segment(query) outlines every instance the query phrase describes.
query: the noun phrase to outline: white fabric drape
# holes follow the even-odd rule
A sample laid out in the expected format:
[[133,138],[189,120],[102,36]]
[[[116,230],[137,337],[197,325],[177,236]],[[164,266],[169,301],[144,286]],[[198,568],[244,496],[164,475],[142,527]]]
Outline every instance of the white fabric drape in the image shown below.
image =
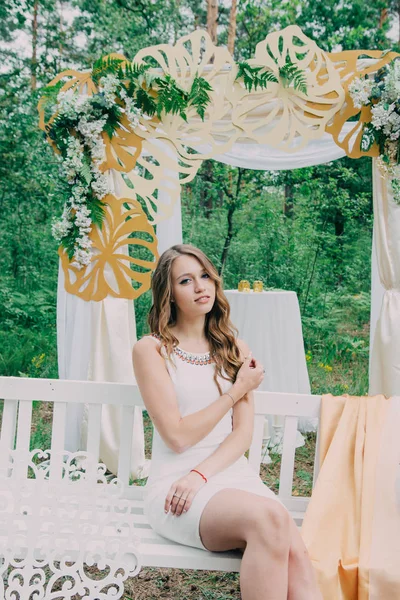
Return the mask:
[[232,150],[222,155],[215,156],[214,160],[236,167],[246,168],[256,170],[269,170],[267,171],[294,169],[312,166],[329,162],[345,156],[345,152],[334,142],[331,134],[325,133],[323,137],[318,140],[311,141],[308,145],[297,153],[288,153],[266,145],[244,144],[234,144]]
[[[59,378],[66,379],[90,380],[129,383],[135,383],[132,361],[132,348],[137,339],[134,306],[133,301],[109,296],[99,302],[83,300],[66,292],[64,285],[64,275],[60,264],[57,306],[57,333]],[[117,474],[120,421],[120,410],[118,406],[107,405],[102,408],[100,451],[100,458],[112,473]],[[87,412],[71,403],[67,410],[65,447],[72,452],[86,447],[87,423]],[[149,463],[144,457],[144,437],[142,411],[136,407],[134,413],[133,439],[131,453],[131,477],[136,478],[146,477]],[[129,191],[121,178],[111,170],[109,179],[112,191],[118,196]],[[114,273],[108,264],[105,269],[105,277],[112,285],[113,289],[117,288]]]
[[384,290],[379,317],[376,324],[372,347],[369,394],[383,394],[389,397],[400,394],[400,206],[394,202],[390,180],[382,177],[375,159],[373,165],[374,235],[376,239],[376,254],[377,264],[380,280]]
[[[307,146],[297,153],[290,154],[266,145],[241,143],[234,144],[229,152],[214,157],[213,159],[228,165],[256,170],[283,170],[307,167],[329,162],[344,157],[346,153],[337,146],[330,134],[325,133],[321,139],[312,141]],[[174,213],[169,219],[157,224],[157,235],[159,242],[159,249],[160,253],[169,247],[182,242],[182,227],[180,203],[175,205]],[[205,146],[197,146],[196,150],[206,153],[212,149]],[[347,132],[351,123],[343,127],[343,133]]]
[[[370,321],[369,349],[372,349],[376,326],[381,310],[382,301],[385,289],[382,285],[378,271],[377,258],[376,235],[373,233],[372,241],[371,262],[371,298]],[[370,351],[369,358],[369,372],[371,372],[372,351]]]
[[[57,310],[59,373],[59,377],[63,379],[105,381],[128,383],[135,383],[131,355],[133,346],[136,340],[136,328],[133,301],[108,297],[99,302],[87,302],[66,292],[63,284],[64,276],[60,266]],[[106,404],[102,410],[100,453],[100,458],[111,472],[117,473],[120,420],[120,411],[118,407]],[[73,452],[86,447],[86,413],[77,405],[72,403],[67,406],[65,449]],[[135,478],[147,476],[147,464],[144,455],[144,435],[141,409],[136,407],[134,417],[134,431],[131,458],[131,476]]]

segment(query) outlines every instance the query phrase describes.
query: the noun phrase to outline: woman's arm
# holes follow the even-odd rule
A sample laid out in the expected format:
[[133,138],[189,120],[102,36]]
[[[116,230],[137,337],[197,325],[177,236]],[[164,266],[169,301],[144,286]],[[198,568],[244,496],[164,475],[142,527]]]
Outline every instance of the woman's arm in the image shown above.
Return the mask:
[[[178,453],[182,452],[197,443],[209,434],[226,413],[232,408],[232,399],[226,394],[220,396],[206,408],[182,418],[179,409],[173,384],[166,368],[164,359],[159,353],[154,340],[144,337],[133,347],[133,363],[135,375],[145,406],[154,425],[162,438],[169,448]],[[239,378],[232,386],[229,391],[235,402],[242,398],[251,387],[251,372],[244,378]]]
[[[245,398],[236,403],[233,409],[233,430],[212,454],[194,468],[204,474],[207,479],[231,465],[247,451],[251,444],[254,426],[254,397],[253,392],[248,392]],[[237,340],[242,356],[247,356],[249,353],[249,349],[246,343],[241,340]]]
[[251,445],[254,421],[254,407],[253,392],[249,392],[246,399],[242,399],[234,406],[234,426],[233,430],[209,457],[193,468],[197,470],[201,473],[208,479],[225,469],[235,462],[248,450]]

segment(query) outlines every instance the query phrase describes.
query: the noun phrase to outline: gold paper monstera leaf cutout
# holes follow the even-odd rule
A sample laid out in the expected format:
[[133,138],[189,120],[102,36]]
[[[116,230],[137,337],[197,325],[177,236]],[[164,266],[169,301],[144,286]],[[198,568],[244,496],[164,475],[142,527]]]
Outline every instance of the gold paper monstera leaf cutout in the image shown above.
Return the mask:
[[[355,107],[348,91],[349,84],[356,78],[374,73],[397,57],[398,53],[392,52],[386,53],[379,51],[352,50],[337,53],[333,53],[329,55],[335,67],[341,78],[346,95],[345,101],[340,110],[335,115],[332,121],[326,128],[327,132],[331,133],[337,145],[343,149],[350,158],[357,158],[364,156],[378,156],[380,150],[375,142],[368,152],[361,151],[360,147],[363,129],[363,125],[371,121],[372,115],[370,106],[359,109]],[[358,115],[357,120],[352,121],[353,125],[350,129],[343,130],[344,126],[348,120]],[[376,60],[363,61],[364,58]]]
[[59,252],[65,277],[65,290],[87,301],[91,300],[100,301],[109,296],[120,298],[135,299],[150,288],[151,280],[151,274],[155,267],[158,259],[157,242],[155,233],[139,203],[125,198],[118,199],[111,195],[107,195],[104,199],[107,204],[105,208],[105,216],[102,229],[93,227],[90,237],[93,242],[93,256],[90,265],[84,269],[80,270],[72,266],[64,249],[60,247]]
[[[287,152],[296,152],[310,141],[322,137],[327,124],[339,109],[344,101],[344,93],[339,76],[327,54],[323,51],[296,26],[290,26],[281,31],[269,34],[266,39],[257,45],[254,59],[247,61],[252,66],[264,66],[273,72],[279,83],[269,82],[267,88],[249,91],[243,90],[233,112],[233,123],[243,129],[242,138],[276,147]],[[287,59],[304,73],[307,87],[307,94],[295,89],[293,85],[287,85],[279,76],[279,69],[285,65]]]

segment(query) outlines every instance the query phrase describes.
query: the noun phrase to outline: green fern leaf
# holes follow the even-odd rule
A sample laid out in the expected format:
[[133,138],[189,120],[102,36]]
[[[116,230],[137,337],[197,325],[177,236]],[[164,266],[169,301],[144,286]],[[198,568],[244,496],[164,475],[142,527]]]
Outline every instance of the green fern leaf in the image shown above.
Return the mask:
[[158,87],[157,106],[157,114],[160,119],[163,110],[167,113],[178,114],[186,121],[187,119],[185,111],[188,103],[188,93],[176,84],[176,83],[171,76],[167,75],[163,78],[157,78],[156,82]]
[[243,78],[243,82],[247,90],[251,93],[253,86],[256,91],[259,86],[261,89],[265,89],[268,85],[268,83],[272,82],[277,83],[277,79],[273,72],[269,70],[264,70],[263,66],[252,67],[245,61],[238,64],[239,68],[237,73],[236,80],[242,78]]
[[136,99],[135,97],[137,107],[143,111],[146,115],[153,116],[156,112],[157,107],[155,101],[153,97],[149,95],[147,91],[142,88],[138,88],[136,95]]
[[101,230],[105,215],[105,208],[106,204],[99,199],[93,195],[88,201],[87,204],[88,209],[91,211],[90,217],[94,225],[98,226]]
[[285,64],[279,68],[279,76],[282,83],[284,87],[288,88],[292,83],[295,90],[307,95],[307,82],[305,74],[298,66],[291,62],[289,57],[287,55]]
[[207,107],[210,102],[210,97],[208,93],[213,91],[213,89],[209,82],[196,74],[194,79],[190,90],[188,99],[188,103],[196,108],[197,113],[204,121],[205,111]]

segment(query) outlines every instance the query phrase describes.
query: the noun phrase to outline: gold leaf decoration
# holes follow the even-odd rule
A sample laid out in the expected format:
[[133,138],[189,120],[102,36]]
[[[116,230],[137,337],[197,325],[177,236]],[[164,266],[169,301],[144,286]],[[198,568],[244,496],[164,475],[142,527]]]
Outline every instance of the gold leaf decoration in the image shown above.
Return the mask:
[[[288,152],[297,152],[310,141],[322,137],[327,124],[341,107],[344,101],[344,94],[339,75],[327,54],[318,47],[316,43],[303,34],[299,27],[292,25],[281,31],[269,34],[266,39],[257,45],[254,59],[247,61],[252,66],[264,66],[273,72],[279,83],[269,82],[267,88],[249,92],[241,86],[241,90],[236,92],[235,106],[232,117],[234,125],[242,129],[241,139],[266,144]],[[279,80],[279,71],[288,60],[305,74],[307,94]],[[240,85],[237,81],[236,88]]]
[[[363,156],[378,156],[379,152],[377,144],[373,144],[369,152],[362,152],[360,148],[363,126],[372,120],[371,107],[355,108],[348,91],[349,84],[356,78],[374,73],[400,55],[395,52],[384,52],[372,50],[353,50],[336,53],[331,53],[329,56],[342,80],[342,84],[346,93],[346,99],[340,111],[335,114],[333,120],[326,126],[326,131],[332,135],[336,144],[344,150],[349,157],[356,158]],[[358,115],[358,119],[353,122],[353,127],[344,133],[343,127],[349,119]],[[371,60],[362,60],[366,58]]]
[[[117,198],[109,194],[104,200],[108,204],[105,208],[105,216],[102,229],[93,227],[90,237],[93,241],[94,253],[90,265],[84,269],[80,270],[72,266],[64,249],[60,247],[59,252],[65,277],[65,290],[87,301],[91,300],[99,301],[109,296],[120,298],[135,299],[150,288],[152,272],[158,259],[157,242],[156,236],[153,228],[149,223],[139,203],[126,198]],[[146,254],[146,258],[138,258],[142,254]],[[134,282],[139,287],[132,287]],[[133,257],[130,250],[135,252]]]

